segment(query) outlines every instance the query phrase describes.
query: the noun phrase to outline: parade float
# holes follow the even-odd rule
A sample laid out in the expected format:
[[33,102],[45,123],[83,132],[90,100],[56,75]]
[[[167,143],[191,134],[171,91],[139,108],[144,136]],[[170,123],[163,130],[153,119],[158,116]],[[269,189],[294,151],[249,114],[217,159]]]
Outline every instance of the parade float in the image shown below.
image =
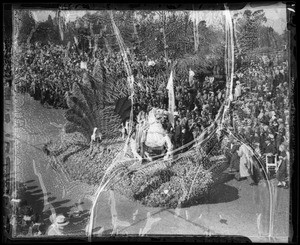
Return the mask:
[[[218,128],[218,123],[221,119],[223,107],[219,109],[218,119],[197,138],[182,147],[174,149],[170,138],[159,119],[168,113],[162,109],[154,108],[142,118],[139,114],[135,123],[124,137],[122,130],[130,119],[131,101],[126,98],[118,98],[118,93],[107,86],[106,93],[113,95],[104,102],[102,93],[100,93],[101,81],[93,84],[94,79],[92,75],[88,75],[92,86],[97,85],[92,90],[90,86],[77,84],[71,94],[67,95],[67,101],[69,108],[64,115],[67,121],[57,143],[48,146],[52,154],[72,180],[78,180],[96,186],[108,182],[110,187],[129,198],[140,202],[148,206],[157,206],[174,207],[191,204],[193,202],[199,201],[216,182],[221,172],[228,167],[228,161],[224,154],[222,144],[226,143],[227,134]],[[92,142],[91,136],[97,127],[101,133],[101,141]]]

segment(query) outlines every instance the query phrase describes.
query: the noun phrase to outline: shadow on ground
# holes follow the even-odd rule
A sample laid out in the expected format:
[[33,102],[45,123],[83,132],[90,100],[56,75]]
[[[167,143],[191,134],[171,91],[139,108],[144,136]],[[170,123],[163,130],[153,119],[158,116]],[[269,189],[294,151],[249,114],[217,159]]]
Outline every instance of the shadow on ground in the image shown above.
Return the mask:
[[234,179],[234,175],[226,173],[222,173],[216,182],[212,185],[208,191],[208,193],[199,198],[195,198],[190,200],[189,202],[184,205],[184,207],[188,207],[201,204],[210,204],[225,203],[234,201],[238,199],[239,198],[238,189],[232,186],[225,184],[233,179]]
[[[20,204],[18,205],[19,209],[24,211],[20,212],[24,215],[35,216],[35,222],[41,223],[41,229],[42,233],[46,232],[47,228],[51,223],[49,219],[51,212],[48,205],[43,213],[44,205],[44,194],[43,192],[36,183],[36,180],[30,180],[23,183],[19,182],[16,182],[17,189],[16,198],[21,200]],[[54,207],[56,214],[61,214],[65,215],[70,222],[69,229],[65,229],[73,232],[74,233],[83,232],[89,217],[89,211],[84,210],[75,215],[72,214],[72,210],[74,206],[69,198],[61,201],[54,201],[58,198],[54,196],[49,192],[45,194],[47,194],[49,203]],[[29,223],[23,227],[21,227],[22,229],[17,228],[17,234],[21,235],[27,235],[30,222],[26,222]],[[10,208],[10,200],[7,200],[7,205],[6,209]],[[9,210],[6,210],[7,215],[9,215]],[[13,181],[12,177],[9,181],[12,182]],[[20,216],[22,220],[23,216]],[[80,203],[82,206],[83,202]],[[18,216],[20,215],[18,211]],[[22,221],[18,219],[20,222]]]

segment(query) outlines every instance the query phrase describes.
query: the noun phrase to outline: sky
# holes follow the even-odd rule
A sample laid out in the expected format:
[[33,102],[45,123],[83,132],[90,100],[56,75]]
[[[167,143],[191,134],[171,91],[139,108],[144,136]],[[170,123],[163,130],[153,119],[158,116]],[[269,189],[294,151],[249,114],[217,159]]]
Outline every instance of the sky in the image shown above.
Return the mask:
[[[266,26],[274,27],[272,28],[281,35],[286,27],[286,9],[284,4],[280,3],[277,3],[270,6],[260,7],[256,7],[246,6],[242,11],[249,9],[253,11],[263,9],[265,13],[267,19]],[[198,15],[198,21],[206,20],[207,25],[212,25],[219,26],[222,22],[222,11],[195,11]],[[38,21],[43,21],[47,19],[49,14],[54,18],[56,11],[40,11],[32,11],[34,18]],[[81,17],[88,11],[62,11],[67,21],[74,21],[77,17]],[[88,12],[94,12],[93,10]],[[232,11],[232,15],[235,13]]]

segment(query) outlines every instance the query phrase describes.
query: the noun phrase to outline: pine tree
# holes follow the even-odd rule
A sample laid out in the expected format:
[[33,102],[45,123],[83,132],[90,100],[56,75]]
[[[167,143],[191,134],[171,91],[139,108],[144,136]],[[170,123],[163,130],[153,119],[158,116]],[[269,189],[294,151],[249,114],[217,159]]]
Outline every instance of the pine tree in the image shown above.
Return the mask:
[[235,15],[235,18],[237,18],[236,30],[237,36],[237,40],[242,54],[246,54],[250,51],[254,50],[254,49],[259,47],[259,30],[262,24],[262,23],[267,21],[265,14],[263,10],[258,10],[253,12],[249,10],[245,10],[242,16],[238,15]]

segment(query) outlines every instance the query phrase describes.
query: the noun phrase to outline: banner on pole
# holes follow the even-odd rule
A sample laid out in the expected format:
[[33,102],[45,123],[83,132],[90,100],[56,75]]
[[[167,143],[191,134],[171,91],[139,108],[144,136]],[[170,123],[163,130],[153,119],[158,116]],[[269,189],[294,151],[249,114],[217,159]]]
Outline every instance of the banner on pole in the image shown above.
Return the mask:
[[173,71],[171,71],[170,77],[168,81],[167,87],[166,87],[168,91],[169,103],[168,102],[169,121],[172,125],[174,128],[174,119],[175,101],[174,91],[173,76]]
[[194,79],[195,74],[194,71],[191,70],[191,67],[189,70],[189,84],[191,87],[194,83],[193,79]]

